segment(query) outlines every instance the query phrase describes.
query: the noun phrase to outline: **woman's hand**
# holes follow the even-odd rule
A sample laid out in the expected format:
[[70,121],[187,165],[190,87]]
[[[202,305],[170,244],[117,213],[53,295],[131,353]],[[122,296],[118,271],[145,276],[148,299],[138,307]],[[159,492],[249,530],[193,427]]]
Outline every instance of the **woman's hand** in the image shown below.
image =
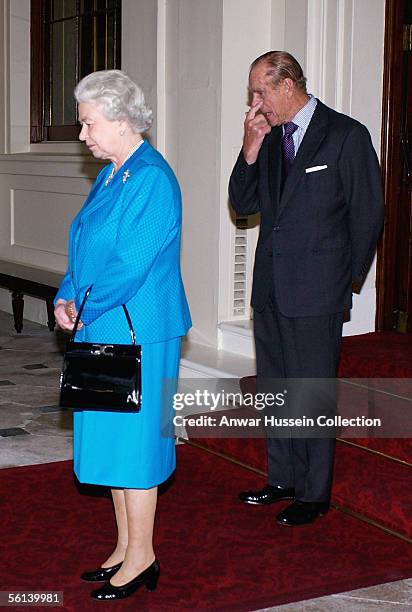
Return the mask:
[[[60,298],[56,303],[54,313],[57,322],[60,328],[66,331],[73,331],[74,325],[77,315],[77,311],[73,300],[66,301]],[[78,329],[82,329],[83,323],[79,320]]]

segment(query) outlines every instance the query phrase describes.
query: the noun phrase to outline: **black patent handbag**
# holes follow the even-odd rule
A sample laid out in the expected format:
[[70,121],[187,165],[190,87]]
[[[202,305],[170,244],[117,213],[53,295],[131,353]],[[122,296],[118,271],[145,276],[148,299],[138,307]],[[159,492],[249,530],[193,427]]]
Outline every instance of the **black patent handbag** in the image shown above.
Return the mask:
[[136,344],[135,334],[129,314],[124,304],[123,309],[130,329],[132,344],[104,344],[80,342],[74,341],[83,309],[92,288],[92,285],[86,292],[77,316],[70,340],[66,346],[60,380],[60,406],[78,411],[85,410],[123,412],[139,412],[141,405],[141,346]]

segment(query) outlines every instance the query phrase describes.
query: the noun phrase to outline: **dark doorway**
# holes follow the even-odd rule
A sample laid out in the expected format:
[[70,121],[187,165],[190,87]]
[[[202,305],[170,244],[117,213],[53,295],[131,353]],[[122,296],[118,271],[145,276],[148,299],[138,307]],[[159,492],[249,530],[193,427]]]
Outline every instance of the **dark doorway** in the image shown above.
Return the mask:
[[385,228],[378,251],[377,270],[377,329],[404,332],[412,332],[412,3],[408,0],[387,0],[384,59],[383,110],[381,158],[386,207]]

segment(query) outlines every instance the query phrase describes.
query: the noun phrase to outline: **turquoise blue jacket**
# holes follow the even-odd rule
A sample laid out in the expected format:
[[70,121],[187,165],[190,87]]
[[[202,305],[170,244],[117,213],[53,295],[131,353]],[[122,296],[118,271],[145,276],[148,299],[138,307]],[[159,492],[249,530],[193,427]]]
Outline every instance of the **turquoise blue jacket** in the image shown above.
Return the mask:
[[181,198],[179,186],[172,170],[160,153],[145,141],[108,182],[113,165],[106,165],[98,176],[83,207],[72,222],[69,239],[69,266],[55,299],[74,299],[78,310],[88,286],[93,286],[81,317],[85,327],[77,333],[76,339],[80,341],[105,342],[130,342],[130,333],[121,304],[126,305],[132,320],[138,343],[154,343],[185,335],[192,324],[180,272]]

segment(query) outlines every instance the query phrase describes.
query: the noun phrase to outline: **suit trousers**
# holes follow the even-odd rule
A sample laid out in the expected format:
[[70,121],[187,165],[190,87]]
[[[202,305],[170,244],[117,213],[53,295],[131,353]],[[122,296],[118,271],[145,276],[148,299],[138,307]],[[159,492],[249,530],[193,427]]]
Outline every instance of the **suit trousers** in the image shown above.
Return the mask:
[[[272,291],[265,308],[260,312],[254,311],[254,332],[256,352],[258,391],[264,391],[265,382],[269,379],[335,379],[340,353],[343,318],[343,313],[337,313],[325,316],[313,317],[290,318],[282,315],[279,311]],[[267,438],[268,464],[268,484],[294,488],[297,501],[322,502],[329,500],[332,480],[335,443],[334,437],[321,439],[317,437],[303,439],[290,436],[286,431],[286,437],[279,438],[271,436]]]

